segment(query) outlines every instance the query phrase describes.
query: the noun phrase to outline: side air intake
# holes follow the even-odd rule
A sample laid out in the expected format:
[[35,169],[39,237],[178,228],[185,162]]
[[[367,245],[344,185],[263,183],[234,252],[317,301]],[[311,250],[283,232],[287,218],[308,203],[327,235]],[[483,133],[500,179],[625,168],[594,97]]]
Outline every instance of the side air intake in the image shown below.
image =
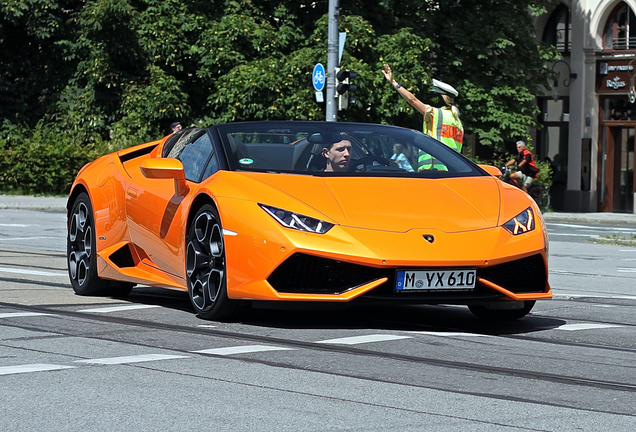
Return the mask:
[[128,243],[121,248],[116,251],[109,256],[110,261],[114,263],[117,267],[122,268],[133,267],[135,266],[135,262],[132,255],[130,248]]

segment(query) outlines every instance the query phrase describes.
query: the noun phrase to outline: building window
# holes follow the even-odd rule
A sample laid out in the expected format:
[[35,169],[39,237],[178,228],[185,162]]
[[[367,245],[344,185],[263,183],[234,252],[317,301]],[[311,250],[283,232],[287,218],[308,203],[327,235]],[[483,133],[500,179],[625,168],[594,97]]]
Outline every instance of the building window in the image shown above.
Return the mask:
[[636,17],[631,9],[626,3],[621,2],[610,15],[604,35],[604,48],[614,50],[636,50]]
[[604,120],[632,121],[636,121],[636,104],[631,103],[625,98],[605,98],[603,101]]
[[571,50],[571,16],[569,8],[563,4],[560,4],[551,15],[544,30],[543,38],[542,40],[548,44],[555,46],[560,53],[567,56]]

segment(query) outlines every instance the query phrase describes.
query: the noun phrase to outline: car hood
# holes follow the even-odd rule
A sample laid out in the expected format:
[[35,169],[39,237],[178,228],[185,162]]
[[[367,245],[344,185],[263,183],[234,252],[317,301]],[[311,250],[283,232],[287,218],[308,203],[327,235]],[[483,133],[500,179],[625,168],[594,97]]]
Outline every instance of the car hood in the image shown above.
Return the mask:
[[[243,185],[254,193],[250,198],[261,203],[305,213],[309,216],[322,218],[344,226],[400,232],[421,228],[433,228],[447,232],[457,232],[491,228],[498,225],[500,212],[500,190],[497,179],[485,176],[479,177],[435,179],[414,178],[326,177],[260,173],[241,173],[270,191],[254,185]],[[300,201],[322,215],[309,214],[292,201]],[[236,188],[243,188],[235,183]]]

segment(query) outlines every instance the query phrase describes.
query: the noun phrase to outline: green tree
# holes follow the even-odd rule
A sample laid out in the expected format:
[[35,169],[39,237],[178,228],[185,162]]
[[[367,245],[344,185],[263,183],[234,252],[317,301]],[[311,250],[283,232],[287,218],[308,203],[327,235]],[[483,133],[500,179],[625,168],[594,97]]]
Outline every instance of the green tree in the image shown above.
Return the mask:
[[[180,120],[184,125],[243,120],[294,119],[324,119],[324,104],[315,103],[310,74],[315,62],[327,63],[327,2],[254,0],[10,0],[0,3],[0,56],[19,60],[0,64],[0,122],[27,128],[46,127],[84,142],[111,141],[111,148],[126,146],[163,136],[170,121]],[[482,143],[496,146],[525,134],[536,123],[534,98],[550,74],[543,64],[557,55],[554,51],[537,43],[530,12],[544,10],[552,0],[520,0],[514,3],[501,0],[383,0],[379,1],[341,0],[340,29],[348,34],[341,67],[358,71],[358,103],[339,114],[339,120],[388,123],[421,129],[422,117],[405,103],[386,82],[380,72],[384,62],[391,64],[399,80],[426,103],[442,104],[428,92],[432,76],[450,83],[461,92],[457,101],[467,130],[475,132]]]
[[61,90],[71,77],[72,71],[65,59],[64,50],[58,43],[71,37],[67,20],[79,8],[80,2],[71,0],[3,0],[0,5],[0,127],[4,123],[20,124],[30,128],[35,126],[57,101]]

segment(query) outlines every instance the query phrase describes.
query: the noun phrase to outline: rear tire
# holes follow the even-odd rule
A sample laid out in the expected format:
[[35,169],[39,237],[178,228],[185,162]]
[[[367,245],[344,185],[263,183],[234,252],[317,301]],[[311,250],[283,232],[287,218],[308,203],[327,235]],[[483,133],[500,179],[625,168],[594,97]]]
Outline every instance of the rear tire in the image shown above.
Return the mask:
[[124,297],[128,295],[135,284],[123,282],[105,280],[98,277],[97,272],[97,265],[94,218],[90,199],[86,193],[82,191],[73,203],[68,221],[67,250],[67,261],[69,276],[72,287],[76,294],[86,296],[111,295],[117,297]]
[[524,301],[524,306],[519,309],[490,309],[482,305],[468,305],[469,309],[476,317],[489,321],[509,321],[519,319],[527,315],[535,305],[536,301]]
[[217,210],[211,204],[206,204],[198,210],[193,219],[186,240],[186,270],[188,291],[191,302],[198,316],[206,320],[231,321],[238,319],[246,309],[247,302],[229,299],[227,295],[227,281],[223,231]]

